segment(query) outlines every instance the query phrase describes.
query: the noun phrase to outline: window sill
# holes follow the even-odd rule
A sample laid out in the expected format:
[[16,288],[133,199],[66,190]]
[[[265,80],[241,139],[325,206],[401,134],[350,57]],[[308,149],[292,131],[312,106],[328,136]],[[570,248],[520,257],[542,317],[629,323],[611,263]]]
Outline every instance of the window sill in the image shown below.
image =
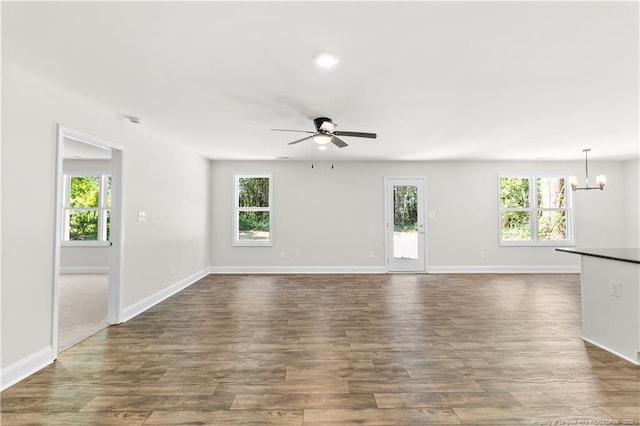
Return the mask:
[[234,241],[231,245],[238,247],[272,247],[273,243],[270,241]]
[[571,241],[547,241],[543,242],[521,241],[501,241],[499,244],[500,247],[575,247],[575,242]]
[[107,241],[63,241],[61,244],[62,247],[110,247],[112,242]]

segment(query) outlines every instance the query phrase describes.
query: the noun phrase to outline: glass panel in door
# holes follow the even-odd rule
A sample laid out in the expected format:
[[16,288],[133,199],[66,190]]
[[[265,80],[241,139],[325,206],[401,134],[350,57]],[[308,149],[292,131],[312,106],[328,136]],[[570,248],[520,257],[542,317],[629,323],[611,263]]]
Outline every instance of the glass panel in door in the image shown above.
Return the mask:
[[417,186],[402,185],[393,185],[393,253],[392,255],[394,259],[409,259],[413,260],[418,259],[419,254],[418,219],[418,190]]

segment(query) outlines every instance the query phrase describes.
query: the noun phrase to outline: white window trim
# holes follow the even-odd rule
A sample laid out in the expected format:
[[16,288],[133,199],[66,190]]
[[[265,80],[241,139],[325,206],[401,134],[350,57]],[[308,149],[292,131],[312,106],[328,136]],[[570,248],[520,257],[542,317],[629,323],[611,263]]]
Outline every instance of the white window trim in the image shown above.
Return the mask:
[[[573,192],[568,185],[570,176],[562,173],[552,174],[537,174],[499,173],[497,181],[498,226],[498,236],[499,246],[542,247],[571,247],[575,246],[575,231],[574,233],[575,212],[573,206]],[[567,230],[568,240],[543,241],[537,240],[538,234],[537,211],[567,211]],[[536,195],[537,187],[536,182],[538,178],[564,178],[566,183],[565,189],[566,193],[566,208],[537,208]],[[530,184],[529,199],[529,208],[504,208],[501,206],[500,193],[501,188],[500,181],[502,177],[521,178],[529,179]],[[507,211],[528,211],[530,214],[530,224],[532,240],[526,241],[506,241],[502,239],[502,212]]]
[[[234,173],[233,213],[232,245],[240,247],[269,247],[273,246],[273,220],[274,216],[273,201],[273,173]],[[238,220],[240,211],[269,211],[269,240],[240,240],[238,235],[239,225]],[[269,178],[269,207],[238,207],[239,201],[239,183],[241,178]]]
[[[110,209],[107,205],[107,179],[112,175],[105,173],[87,172],[89,173],[65,173],[63,176],[64,181],[63,186],[63,220],[61,246],[90,247],[107,247],[112,244],[106,239],[106,225],[107,215]],[[100,179],[99,199],[99,203],[98,207],[82,208],[73,208],[69,207],[70,201],[70,191],[71,179],[75,177],[96,177]],[[69,216],[67,213],[71,211],[98,211],[98,240],[83,240],[79,241],[73,240],[69,240]]]

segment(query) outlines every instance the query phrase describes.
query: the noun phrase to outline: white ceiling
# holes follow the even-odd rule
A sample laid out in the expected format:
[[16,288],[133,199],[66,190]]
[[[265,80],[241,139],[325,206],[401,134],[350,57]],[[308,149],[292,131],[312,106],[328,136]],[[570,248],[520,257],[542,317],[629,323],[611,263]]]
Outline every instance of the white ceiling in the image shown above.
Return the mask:
[[[313,130],[312,117],[331,116],[340,130],[377,132],[378,140],[344,138],[351,146],[332,150],[335,160],[442,160],[492,159],[503,160],[583,159],[582,148],[592,148],[590,159],[636,159],[639,154],[639,2],[152,2],[2,3],[2,59],[91,99],[117,114],[138,116],[149,131],[190,147],[211,159],[308,159],[314,143],[286,144],[305,134],[270,132],[270,128]],[[334,70],[318,69],[311,59],[319,51],[335,52],[342,59]]]

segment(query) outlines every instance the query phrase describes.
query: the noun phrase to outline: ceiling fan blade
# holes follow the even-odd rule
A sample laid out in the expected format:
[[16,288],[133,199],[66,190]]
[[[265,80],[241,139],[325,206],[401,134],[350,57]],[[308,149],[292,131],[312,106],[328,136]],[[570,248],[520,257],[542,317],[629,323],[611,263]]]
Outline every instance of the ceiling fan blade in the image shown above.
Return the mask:
[[349,145],[337,137],[335,136],[333,136],[331,142],[336,146],[340,148],[344,148],[345,147]]
[[292,142],[288,143],[288,145],[296,144],[312,138],[313,138],[313,134],[312,136],[308,136]]
[[377,138],[377,134],[373,133],[354,132],[348,131],[335,131],[334,134],[339,136],[358,137],[366,138],[370,138],[374,139]]
[[273,131],[277,131],[294,132],[307,133],[311,134],[316,132],[308,131],[299,130],[283,129],[270,129],[269,130]]

